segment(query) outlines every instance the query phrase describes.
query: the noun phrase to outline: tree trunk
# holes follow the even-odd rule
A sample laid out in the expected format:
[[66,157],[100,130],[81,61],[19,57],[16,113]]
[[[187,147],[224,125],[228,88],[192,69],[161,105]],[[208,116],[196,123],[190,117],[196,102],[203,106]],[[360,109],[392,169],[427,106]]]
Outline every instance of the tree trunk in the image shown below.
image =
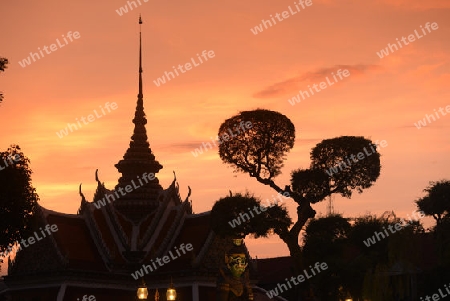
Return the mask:
[[294,267],[295,271],[299,273],[304,267],[302,252],[301,248],[299,244],[299,238],[300,232],[308,220],[309,219],[314,217],[316,212],[312,208],[309,202],[304,200],[299,202],[300,204],[297,209],[297,221],[291,229],[286,233],[279,236],[285,242],[288,247],[291,256],[294,260]]

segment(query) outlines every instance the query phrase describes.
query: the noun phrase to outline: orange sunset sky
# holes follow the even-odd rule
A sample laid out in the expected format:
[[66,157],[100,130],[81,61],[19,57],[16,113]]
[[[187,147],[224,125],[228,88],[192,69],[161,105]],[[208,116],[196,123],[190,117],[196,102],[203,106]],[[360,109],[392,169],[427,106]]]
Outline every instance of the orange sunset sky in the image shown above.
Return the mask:
[[[311,5],[255,35],[249,30],[276,14],[295,7],[294,0],[164,1],[146,1],[121,16],[115,11],[128,3],[123,0],[95,1],[28,1],[1,1],[1,39],[0,56],[10,59],[9,67],[0,75],[0,89],[6,97],[0,107],[0,150],[4,151],[12,144],[18,144],[31,161],[33,185],[40,197],[40,204],[48,209],[75,214],[80,204],[78,186],[81,182],[86,199],[92,200],[96,185],[94,174],[96,169],[107,188],[113,189],[120,175],[114,166],[124,155],[131,137],[138,90],[138,72],[139,14],[142,15],[144,106],[148,121],[146,128],[153,154],[164,167],[157,175],[164,189],[171,183],[175,170],[183,200],[191,186],[194,213],[209,211],[215,201],[232,191],[243,192],[247,189],[263,199],[269,198],[276,193],[245,174],[236,174],[220,160],[216,147],[196,157],[190,152],[217,134],[221,122],[241,111],[263,108],[280,112],[292,120],[296,128],[296,143],[286,159],[282,175],[275,179],[280,188],[289,183],[291,170],[310,166],[309,152],[320,140],[346,135],[364,136],[375,141],[387,140],[387,146],[380,149],[382,168],[380,177],[373,187],[348,199],[336,196],[334,202],[335,211],[349,217],[371,213],[379,215],[393,209],[400,218],[416,210],[413,201],[424,195],[422,191],[428,183],[450,177],[450,113],[418,129],[413,123],[449,105],[450,59],[450,0],[338,0],[313,0]],[[270,239],[246,240],[252,256],[269,257],[288,255],[287,247],[274,235]],[[215,56],[158,87],[152,82],[174,67],[197,58],[203,50],[214,51]],[[338,69],[347,69],[351,75],[292,106],[288,101],[302,90],[331,78]],[[117,108],[61,138],[56,133],[107,103],[116,102]],[[376,54],[389,44],[416,31],[423,36],[382,58]],[[18,64],[32,53],[56,43],[57,38],[63,46],[24,67]],[[428,22],[437,22],[438,28],[424,35],[421,29]],[[62,37],[70,31],[79,33],[79,38],[65,44]],[[313,206],[319,214],[326,215],[326,201]],[[286,207],[294,213],[296,205],[289,200]],[[426,227],[435,224],[431,219],[425,218]]]

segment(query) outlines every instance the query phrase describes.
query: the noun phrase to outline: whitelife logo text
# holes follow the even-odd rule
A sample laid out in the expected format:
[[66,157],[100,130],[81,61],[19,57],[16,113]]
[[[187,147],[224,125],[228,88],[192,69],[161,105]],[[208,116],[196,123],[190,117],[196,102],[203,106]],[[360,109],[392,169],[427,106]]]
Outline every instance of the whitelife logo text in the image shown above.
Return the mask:
[[[142,176],[143,177],[137,176],[137,180],[139,181],[140,185],[137,185],[134,181],[134,179],[130,181],[132,185],[126,185],[125,188],[125,193],[124,190],[121,186],[117,190],[120,192],[121,196],[125,196],[126,194],[131,192],[135,189],[137,189],[142,186],[145,186],[142,182],[143,179],[146,185],[149,181],[153,181],[155,178],[155,174],[153,173],[149,173],[145,172]],[[119,199],[120,197],[117,191],[113,190],[111,192],[106,193],[104,197],[96,202],[94,202],[94,206],[98,209],[99,209],[104,206],[106,206],[106,200],[109,204],[110,203],[112,198],[113,203],[116,199]]]
[[[231,134],[229,136],[228,133],[223,133],[219,139],[219,135],[214,139],[210,136],[212,143],[213,141],[214,146],[217,146],[215,142],[216,141],[218,142],[218,146],[224,142],[228,141],[232,139],[241,133],[240,128],[244,133],[246,129],[250,129],[254,125],[249,121],[245,122],[241,121],[239,125],[235,124],[235,131],[237,132],[236,136],[233,132],[231,128],[228,128],[228,132]],[[204,141],[200,146],[199,148],[195,148],[195,150],[191,152],[194,157],[197,157],[199,154],[203,154],[203,150],[208,151],[208,150],[213,148],[210,142],[205,143]]]
[[298,285],[298,284],[303,282],[307,279],[311,278],[322,271],[323,271],[329,268],[325,262],[319,264],[319,262],[316,262],[314,266],[315,267],[309,266],[311,274],[308,273],[306,269],[304,271],[303,269],[303,274],[301,274],[296,277],[292,276],[288,281],[288,278],[285,278],[286,282],[286,284],[280,283],[272,290],[270,290],[266,293],[268,297],[272,299],[273,297],[277,296],[283,292],[288,290],[288,285],[290,290],[292,288],[291,284],[291,280],[294,285]]
[[450,295],[450,287],[449,289],[450,284],[449,282],[449,285],[445,284],[444,285],[445,289],[448,294],[445,294],[440,287],[438,290],[438,292],[439,294],[436,293],[431,296],[428,295],[424,297],[420,297],[420,301],[438,301]]
[[[33,236],[31,236],[25,240],[26,239],[21,239],[20,243],[19,243],[17,248],[15,248],[15,252],[17,250],[22,250],[22,248],[26,248],[31,245],[43,239],[48,236],[44,233],[47,232],[49,236],[53,233],[58,231],[58,228],[56,224],[51,224],[53,225],[46,224],[44,231],[41,226],[40,228],[40,232],[42,235],[42,237],[40,237],[38,231],[34,232]],[[0,258],[3,257],[7,257],[14,249],[14,248],[10,246],[6,252],[4,252],[0,253]]]
[[[186,244],[182,243],[179,248],[175,247],[175,251],[178,256],[176,256],[170,251],[167,253],[170,255],[166,255],[161,258],[158,257],[154,260],[158,263],[158,267],[152,258],[151,263],[151,265],[149,265],[143,264],[143,268],[142,268],[134,273],[131,274],[134,279],[136,280],[148,273],[154,271],[165,264],[169,263],[172,260],[174,260],[181,256],[180,251],[180,249],[184,256],[185,253],[186,255],[186,251],[192,251],[193,247],[191,243]],[[145,270],[145,274],[144,273]]]
[[[166,80],[169,81],[172,79],[176,79],[174,73],[170,71],[168,73],[167,71],[162,75],[164,76],[160,77],[153,81],[156,86],[158,87],[166,83]],[[185,73],[193,68],[190,62],[188,62],[184,64],[185,71],[183,68],[183,65],[179,64],[178,67],[173,66],[173,69],[177,77],[180,75],[177,70],[178,69],[181,73]],[[201,56],[204,58],[205,62],[208,61],[208,57],[210,58],[214,58],[215,54],[213,50],[211,50],[206,53],[206,50],[204,50]],[[196,61],[192,58],[191,57],[191,61],[194,67],[200,66],[203,62],[203,61],[199,54],[197,52],[197,57],[200,63],[196,65]]]
[[[62,44],[59,39],[58,37],[56,40],[56,44],[54,43],[49,46],[44,45],[43,50],[44,50],[46,54],[50,54],[61,48],[65,46],[69,43],[67,40],[68,38],[72,43],[74,38],[75,39],[79,39],[81,34],[77,31],[73,32],[73,34],[70,30],[67,34],[67,39],[63,34],[62,36],[65,43],[66,44]],[[40,53],[36,53],[30,52],[30,56],[29,56],[21,61],[18,62],[21,67],[23,68],[31,64],[33,62],[30,60],[36,61],[36,58],[40,59],[45,56],[44,55],[44,54],[40,47],[38,47],[38,52]]]
[[[311,96],[315,94],[314,93],[313,88],[316,92],[320,92],[328,87],[333,85],[339,81],[336,77],[337,74],[341,81],[342,79],[347,77],[351,75],[350,74],[349,70],[345,69],[342,72],[341,69],[337,70],[335,75],[332,71],[332,77],[333,75],[334,82],[330,81],[330,80],[327,75],[326,79],[326,82],[324,81],[319,84],[313,84],[313,86],[308,85],[309,90],[311,94]],[[301,100],[305,100],[305,95],[309,98],[310,96],[308,92],[309,91],[305,91],[299,90],[299,94],[298,94],[287,101],[293,106],[297,103],[301,103]],[[302,99],[299,99],[301,95]]]
[[[312,0],[308,0],[304,1],[303,0],[299,0],[297,5],[297,2],[294,2],[295,8],[296,6],[296,10],[293,10],[290,5],[289,7],[288,5],[289,11],[284,11],[280,14],[281,13],[276,13],[275,16],[280,22],[296,14],[308,7],[312,5]],[[273,16],[274,15],[270,15],[272,22],[269,20],[264,20],[263,18],[262,23],[261,23],[253,28],[250,29],[253,34],[256,35],[259,33],[262,33],[264,29],[268,29],[268,24],[271,28],[274,25],[277,24]],[[299,4],[302,8],[301,10],[299,6]]]
[[[416,40],[416,36],[418,40],[419,39],[423,37],[425,35],[427,35],[427,33],[421,25],[420,27],[424,35],[420,35],[417,31],[418,30],[414,30],[414,34],[412,34],[408,35],[407,40],[408,38],[409,43],[407,42],[405,37],[403,35],[401,39],[401,40],[405,46],[408,45]],[[395,43],[393,44],[388,43],[387,47],[379,52],[376,52],[376,53],[380,59],[390,54],[399,49]],[[437,23],[435,22],[432,23],[428,22],[425,25],[426,30],[427,28],[428,33],[432,33],[431,32],[430,28],[434,30],[436,30],[439,28]],[[398,46],[401,48],[403,47],[401,42],[400,42],[398,38],[396,38]]]
[[[435,115],[438,118],[436,119],[440,119],[438,112],[437,113],[435,108],[434,111],[435,116],[426,114],[424,119],[422,120],[420,120],[416,123],[414,123],[417,129],[421,129],[423,127],[427,126],[427,120],[429,125],[432,121],[436,121]],[[440,107],[438,111],[443,115],[441,116],[446,116],[448,112],[449,114],[450,112],[450,105],[448,105],[445,107],[445,112],[444,109],[444,108]],[[445,113],[446,110],[447,113]]]
[[[113,102],[110,104],[109,102],[105,103],[105,107],[99,106],[103,115],[99,115],[96,109],[92,112],[96,114],[89,114],[86,119],[83,115],[80,119],[83,122],[85,126],[86,125],[106,115],[105,108],[108,114],[109,113],[110,113],[112,108],[112,110],[116,110],[118,107],[117,103]],[[77,124],[72,123],[68,123],[66,128],[63,129],[58,132],[56,132],[56,134],[60,139],[68,135],[70,129],[70,132],[77,130],[82,127],[80,120],[79,121],[76,117]],[[86,121],[87,118],[87,123]]]
[[[403,229],[403,228],[408,226],[412,224],[414,221],[418,221],[421,218],[425,217],[425,215],[423,211],[419,211],[418,213],[418,217],[416,216],[416,212],[413,212],[413,218],[411,218],[408,214],[409,220],[409,222],[407,222],[403,219],[400,220],[400,223],[396,223],[395,225],[388,225],[388,228],[391,233],[392,234]],[[382,239],[384,239],[389,236],[389,232],[387,231],[386,227],[383,227],[384,233],[382,232],[377,232],[375,231],[373,236],[362,242],[367,246],[365,247],[369,247]]]
[[[130,11],[133,10],[132,3],[136,9],[139,6],[136,4],[136,1],[137,1],[139,4],[140,5],[142,5],[141,0],[140,0],[132,1],[127,1],[127,4],[122,7],[121,7],[118,9],[116,11],[119,16],[121,16],[126,13],[128,13],[128,7],[126,6],[128,5],[130,9]],[[148,0],[142,0],[142,1],[146,3],[150,1]]]
[[[13,157],[9,155],[7,158],[3,159],[4,164],[3,168],[1,162],[0,163],[0,171],[3,170],[9,166],[13,166],[16,163],[20,162],[20,158],[21,159],[19,154],[17,154]],[[10,163],[9,165],[7,161],[11,162]]]
[[[362,152],[358,152],[358,154],[352,154],[349,156],[347,156],[335,166],[334,167],[330,167],[329,170],[326,170],[326,173],[330,176],[339,172],[339,168],[341,172],[344,169],[343,166],[346,168],[350,168],[353,160],[353,163],[357,163],[362,160],[376,152],[372,144],[370,147],[373,152],[368,151],[365,146],[363,149],[364,153]],[[380,143],[381,147],[385,147],[388,145],[386,140],[382,140]],[[375,145],[378,145],[378,140],[377,140]]]
[[[288,192],[284,192],[283,194],[279,193],[277,195],[278,200],[276,200],[272,195],[272,199],[276,201],[274,203],[270,203],[267,198],[267,205],[260,205],[258,211],[258,206],[255,206],[252,208],[255,213],[259,215],[262,211],[263,212],[267,211],[267,208],[270,208],[276,205],[279,206],[284,203],[284,200],[280,197],[290,198],[290,196]],[[253,219],[255,216],[252,211],[251,208],[248,208],[248,213],[243,213],[241,212],[238,217],[228,222],[231,227],[234,228],[242,223],[250,220],[250,218],[249,213]]]

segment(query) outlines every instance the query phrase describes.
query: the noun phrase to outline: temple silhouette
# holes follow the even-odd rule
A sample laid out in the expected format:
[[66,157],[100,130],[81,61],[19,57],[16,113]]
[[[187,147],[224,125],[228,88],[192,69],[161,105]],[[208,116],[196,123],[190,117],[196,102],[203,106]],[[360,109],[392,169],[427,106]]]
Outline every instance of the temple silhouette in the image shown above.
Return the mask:
[[[224,260],[224,255],[232,246],[232,239],[223,239],[214,234],[210,226],[210,211],[194,215],[190,198],[191,190],[183,200],[179,193],[179,185],[175,176],[168,189],[162,188],[156,175],[163,167],[156,159],[149,144],[145,126],[147,121],[144,109],[142,70],[142,39],[140,30],[139,43],[139,84],[135,114],[133,121],[134,129],[129,146],[123,157],[115,166],[121,175],[114,189],[108,189],[100,180],[97,171],[95,175],[97,186],[92,202],[85,199],[80,186],[81,203],[77,214],[69,214],[52,211],[41,206],[37,209],[39,227],[56,224],[59,230],[35,244],[18,252],[14,260],[9,260],[8,275],[4,277],[5,288],[0,295],[6,300],[37,301],[60,300],[81,300],[84,295],[93,295],[98,300],[135,300],[138,286],[144,280],[149,292],[148,300],[153,300],[156,288],[162,296],[160,300],[165,300],[165,292],[172,281],[177,293],[177,300],[190,301],[210,301],[216,298],[216,281],[219,269]],[[161,258],[183,245],[192,244],[192,250],[178,253],[177,257],[136,279],[131,275],[157,258]],[[283,300],[278,298],[270,299],[265,295],[266,291],[255,286],[257,265],[255,260],[251,260],[249,266],[255,300]],[[143,174],[155,176],[143,180]]]

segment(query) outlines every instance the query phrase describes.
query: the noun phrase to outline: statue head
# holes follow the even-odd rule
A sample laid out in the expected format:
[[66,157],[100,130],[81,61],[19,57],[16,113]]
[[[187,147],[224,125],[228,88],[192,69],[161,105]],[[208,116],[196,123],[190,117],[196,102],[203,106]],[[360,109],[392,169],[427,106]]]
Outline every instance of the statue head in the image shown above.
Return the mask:
[[225,256],[225,262],[232,275],[236,278],[240,278],[245,271],[246,267],[248,266],[245,247],[243,245],[243,240],[242,236],[237,238],[233,239],[233,247],[229,250]]
[[227,266],[234,278],[240,278],[243,273],[244,273],[246,268],[248,264],[246,259],[246,255],[242,253],[237,253],[239,254],[233,253],[235,254],[227,254],[226,256],[226,260]]

